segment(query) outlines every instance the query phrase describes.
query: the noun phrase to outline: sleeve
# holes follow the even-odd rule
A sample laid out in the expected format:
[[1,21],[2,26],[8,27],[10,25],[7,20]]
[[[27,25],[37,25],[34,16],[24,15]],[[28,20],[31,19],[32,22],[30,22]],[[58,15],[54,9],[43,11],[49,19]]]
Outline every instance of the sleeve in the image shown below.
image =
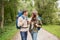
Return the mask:
[[22,26],[23,24],[23,20],[20,16],[18,19],[18,26]]
[[31,18],[29,18],[28,21],[31,22]]
[[39,25],[42,25],[42,22],[40,17],[38,17]]

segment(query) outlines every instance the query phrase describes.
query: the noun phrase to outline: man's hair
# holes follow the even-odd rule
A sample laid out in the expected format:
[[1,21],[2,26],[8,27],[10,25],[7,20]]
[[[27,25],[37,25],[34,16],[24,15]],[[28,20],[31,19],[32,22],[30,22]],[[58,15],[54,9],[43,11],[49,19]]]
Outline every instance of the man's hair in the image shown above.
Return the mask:
[[27,10],[25,10],[24,9],[23,14],[27,12]]

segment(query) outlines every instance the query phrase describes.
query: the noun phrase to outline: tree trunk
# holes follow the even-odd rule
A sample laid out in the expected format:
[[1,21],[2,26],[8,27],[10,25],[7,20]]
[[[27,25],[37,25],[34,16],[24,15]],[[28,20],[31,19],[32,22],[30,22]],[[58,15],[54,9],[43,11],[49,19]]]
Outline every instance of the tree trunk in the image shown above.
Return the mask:
[[1,24],[1,28],[3,29],[4,21],[4,2],[2,0],[2,2],[1,8],[2,6],[1,10],[2,18]]

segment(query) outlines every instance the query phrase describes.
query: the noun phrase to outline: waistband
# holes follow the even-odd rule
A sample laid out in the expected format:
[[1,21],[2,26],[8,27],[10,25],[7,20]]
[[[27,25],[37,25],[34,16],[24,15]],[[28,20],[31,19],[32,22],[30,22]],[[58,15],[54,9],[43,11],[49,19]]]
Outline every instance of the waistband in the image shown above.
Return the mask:
[[23,28],[29,28],[27,27],[20,27]]

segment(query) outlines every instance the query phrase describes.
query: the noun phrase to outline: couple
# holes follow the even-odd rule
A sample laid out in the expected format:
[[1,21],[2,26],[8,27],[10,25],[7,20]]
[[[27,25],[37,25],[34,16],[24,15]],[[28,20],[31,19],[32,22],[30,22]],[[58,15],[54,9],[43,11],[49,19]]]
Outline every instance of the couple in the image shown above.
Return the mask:
[[[28,12],[29,11],[25,10],[23,11],[23,15],[18,18],[18,26],[21,27],[20,30],[20,32],[22,40],[27,40],[28,30],[31,34],[32,38],[32,40],[37,40],[37,37],[38,31],[41,27],[42,23],[40,19],[36,10],[35,9],[32,13],[32,15],[29,21],[28,20],[28,16],[27,18],[28,14]],[[31,26],[28,26],[29,25]]]

